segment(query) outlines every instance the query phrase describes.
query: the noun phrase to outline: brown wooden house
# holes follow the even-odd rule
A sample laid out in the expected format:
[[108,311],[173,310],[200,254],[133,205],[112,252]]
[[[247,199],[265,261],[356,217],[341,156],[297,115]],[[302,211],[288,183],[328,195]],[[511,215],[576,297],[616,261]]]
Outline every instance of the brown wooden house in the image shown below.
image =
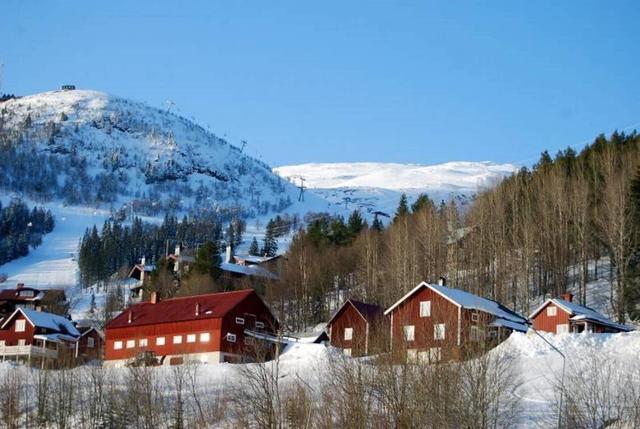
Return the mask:
[[0,317],[10,315],[18,308],[24,308],[39,311],[48,312],[61,315],[66,315],[68,308],[68,304],[65,293],[63,289],[39,289],[31,287],[27,287],[22,283],[18,283],[15,289],[5,289],[0,291]]
[[188,360],[198,361],[204,363],[239,362],[253,359],[252,353],[259,343],[277,342],[275,335],[279,327],[278,321],[264,302],[253,289],[216,293],[160,300],[156,300],[154,292],[150,301],[132,305],[107,324],[105,335],[105,365],[122,366],[143,356],[149,357],[161,364],[176,364]]
[[392,351],[413,360],[431,362],[446,359],[463,357],[461,351],[484,347],[489,344],[504,340],[513,330],[526,332],[528,327],[526,319],[496,302],[461,290],[447,287],[442,284],[435,285],[422,282],[384,312],[390,319],[390,343]]
[[564,293],[561,298],[548,299],[529,316],[530,321],[536,330],[554,333],[577,333],[581,332],[604,333],[608,333],[625,332],[633,330],[631,327],[614,322],[598,312],[590,308],[573,302],[573,295],[570,293]]
[[[327,323],[327,327],[330,344],[335,347],[342,348],[347,356],[363,356],[375,351],[380,351],[382,344],[382,340],[386,335],[388,328],[387,318],[384,315],[383,309],[377,305],[369,304],[351,299],[348,299]],[[378,344],[373,343],[378,340]]]
[[96,360],[102,360],[104,355],[104,335],[101,331],[94,327],[76,327],[80,333],[76,350],[76,358],[77,358],[83,361]]

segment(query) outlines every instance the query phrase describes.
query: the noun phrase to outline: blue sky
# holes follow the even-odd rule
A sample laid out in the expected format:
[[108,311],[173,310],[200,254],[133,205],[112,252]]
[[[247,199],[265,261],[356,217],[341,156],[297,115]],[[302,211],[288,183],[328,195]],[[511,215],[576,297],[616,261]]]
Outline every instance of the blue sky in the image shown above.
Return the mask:
[[28,94],[53,89],[64,83],[110,92],[161,107],[171,99],[183,115],[194,119],[235,144],[245,138],[248,152],[274,165],[308,162],[375,161],[431,164],[453,160],[483,160],[532,164],[544,148],[554,152],[569,145],[580,146],[599,134],[634,125],[640,129],[640,3],[636,1],[543,1],[440,2],[370,1],[235,1],[229,2],[1,1],[0,62],[4,64],[1,92]]

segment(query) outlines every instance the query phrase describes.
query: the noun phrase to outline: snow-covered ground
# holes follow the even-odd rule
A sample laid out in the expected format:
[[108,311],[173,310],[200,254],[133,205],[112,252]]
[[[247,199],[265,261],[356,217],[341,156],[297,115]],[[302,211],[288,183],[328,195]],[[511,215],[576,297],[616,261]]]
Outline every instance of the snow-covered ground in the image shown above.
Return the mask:
[[510,164],[498,164],[490,162],[464,162],[460,161],[434,165],[361,162],[349,163],[310,163],[277,167],[273,171],[299,185],[301,176],[305,179],[305,184],[315,193],[328,201],[334,206],[360,208],[366,213],[381,211],[391,215],[397,206],[400,195],[405,192],[411,201],[421,193],[426,193],[436,202],[457,198],[461,203],[465,203],[480,190],[495,186],[501,179],[517,170],[517,166]]

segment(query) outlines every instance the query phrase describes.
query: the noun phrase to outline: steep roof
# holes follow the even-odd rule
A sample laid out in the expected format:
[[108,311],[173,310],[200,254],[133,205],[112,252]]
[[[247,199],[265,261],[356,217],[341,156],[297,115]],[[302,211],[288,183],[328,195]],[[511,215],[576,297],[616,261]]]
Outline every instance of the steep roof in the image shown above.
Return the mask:
[[532,319],[544,309],[548,304],[553,303],[571,315],[570,320],[587,320],[622,331],[631,331],[634,329],[628,326],[616,323],[606,317],[592,308],[558,298],[552,298],[547,300],[530,315],[528,319]]
[[374,304],[370,304],[355,300],[350,298],[341,306],[327,323],[328,326],[342,311],[347,305],[352,305],[356,310],[368,323],[372,323],[383,318],[384,314],[383,309],[379,306]]
[[[44,291],[29,287],[22,287],[24,288],[6,289],[0,291],[0,301],[33,301],[40,300],[44,298]],[[32,296],[21,295],[20,291],[21,292],[29,292],[29,291],[34,292]]]
[[[256,293],[252,288],[244,290],[216,293],[160,300],[156,303],[144,302],[132,305],[107,324],[106,329],[145,325],[207,319],[221,318],[249,296]],[[132,322],[128,323],[130,312],[132,316]],[[198,313],[196,317],[196,303],[198,307]]]
[[242,265],[231,263],[223,262],[220,266],[221,270],[228,272],[249,276],[253,276],[267,278],[275,280],[280,279],[277,275],[267,270],[259,265]]
[[512,323],[503,323],[500,326],[508,327],[522,331],[526,331],[528,322],[525,318],[497,302],[459,289],[450,288],[442,285],[430,284],[422,282],[403,297],[386,310],[384,314],[388,314],[419,290],[426,287],[431,289],[459,307],[481,311],[493,315],[497,318],[495,327],[501,323],[499,319],[507,321]]
[[65,317],[45,312],[41,312],[23,308],[18,308],[12,315],[6,318],[1,328],[3,329],[14,317],[20,311],[31,323],[35,327],[49,330],[57,333],[74,337],[79,337],[80,333],[70,320]]

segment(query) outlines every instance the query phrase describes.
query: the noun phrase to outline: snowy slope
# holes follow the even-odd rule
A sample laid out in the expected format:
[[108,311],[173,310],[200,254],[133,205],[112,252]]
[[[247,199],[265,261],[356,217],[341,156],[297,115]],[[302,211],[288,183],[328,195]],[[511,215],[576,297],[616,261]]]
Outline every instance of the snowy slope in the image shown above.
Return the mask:
[[467,201],[481,189],[493,186],[506,176],[515,171],[517,167],[511,164],[497,164],[490,162],[451,162],[435,165],[357,162],[358,163],[313,163],[278,167],[273,170],[297,184],[302,176],[305,180],[305,185],[334,205],[358,207],[369,213],[377,210],[392,214],[396,207],[401,193],[405,191],[411,200],[421,193],[426,193],[437,202],[454,198],[463,203]]

